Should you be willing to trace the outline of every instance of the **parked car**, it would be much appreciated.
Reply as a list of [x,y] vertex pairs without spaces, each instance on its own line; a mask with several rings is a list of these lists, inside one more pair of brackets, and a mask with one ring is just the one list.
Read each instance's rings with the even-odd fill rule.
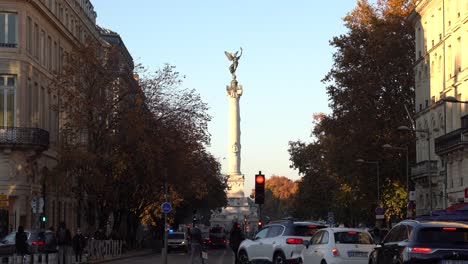
[[[42,253],[52,253],[57,251],[57,245],[54,232],[36,229],[34,230],[25,230],[28,240],[27,239],[28,247],[28,252],[33,253],[41,252]],[[0,254],[2,256],[15,254],[16,250],[15,242],[16,234],[16,230],[4,237],[0,241]]]
[[319,231],[309,240],[305,240],[303,243],[306,247],[301,253],[297,262],[305,264],[339,264],[344,263],[367,264],[369,255],[375,246],[375,245],[371,236],[367,231],[362,229],[342,228],[326,228]]
[[294,262],[305,247],[303,244],[303,240],[308,240],[320,229],[328,227],[322,223],[308,221],[306,222],[300,222],[289,220],[271,222],[258,232],[255,236],[253,240],[247,239],[241,243],[238,252],[238,259],[240,264],[246,264],[252,262],[272,262],[275,264]]
[[397,263],[401,264],[422,263],[454,264],[455,263],[468,263],[468,224],[459,222],[439,221],[427,221],[405,220],[393,227],[383,241],[373,251],[370,256],[369,264],[378,264]]
[[168,251],[172,249],[183,250],[184,252],[188,252],[189,250],[189,243],[187,234],[184,232],[173,232],[168,234]]
[[209,234],[210,246],[217,247],[226,247],[227,245],[227,240],[225,230],[223,227],[211,227],[209,230]]

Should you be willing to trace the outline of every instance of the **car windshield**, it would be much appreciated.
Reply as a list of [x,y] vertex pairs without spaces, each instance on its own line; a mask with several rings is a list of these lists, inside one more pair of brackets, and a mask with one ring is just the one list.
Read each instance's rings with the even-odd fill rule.
[[294,227],[294,236],[313,236],[319,229],[326,228],[326,226],[314,225],[298,225]]
[[336,245],[337,244],[373,244],[373,241],[370,235],[366,233],[354,231],[349,231],[345,232],[336,232],[334,235]]
[[451,244],[468,243],[468,229],[460,228],[448,227],[443,228],[425,228],[421,229],[418,233],[417,240],[418,242],[427,243],[442,243],[440,242]]
[[168,239],[184,239],[184,234],[180,233],[171,233],[173,234],[168,234]]

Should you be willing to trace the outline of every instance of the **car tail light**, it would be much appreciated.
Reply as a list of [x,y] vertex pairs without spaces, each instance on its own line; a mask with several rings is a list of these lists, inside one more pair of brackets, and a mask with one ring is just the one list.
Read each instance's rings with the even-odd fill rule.
[[299,238],[288,238],[286,241],[287,244],[302,244],[303,240]]
[[44,241],[33,241],[32,244],[34,246],[43,246],[45,244]]
[[432,249],[430,248],[422,248],[416,247],[414,248],[410,248],[410,251],[414,253],[431,253],[432,251]]
[[309,225],[308,228],[316,228],[318,226],[313,225]]
[[350,231],[350,232],[347,233],[351,235],[355,235],[358,233],[354,231]]
[[332,251],[333,256],[335,257],[339,256],[339,252],[337,248],[333,248]]
[[458,229],[454,227],[444,227],[443,230],[446,231],[455,231]]

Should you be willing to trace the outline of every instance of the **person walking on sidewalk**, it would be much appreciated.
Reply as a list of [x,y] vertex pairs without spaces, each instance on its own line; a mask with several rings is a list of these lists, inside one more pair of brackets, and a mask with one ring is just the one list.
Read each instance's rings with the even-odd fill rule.
[[202,254],[202,236],[201,231],[196,224],[194,226],[191,231],[191,253],[190,264],[200,263],[201,264],[203,263]]
[[71,235],[70,231],[66,228],[65,222],[61,222],[59,226],[59,228],[57,232],[57,242],[59,250],[58,255],[59,259],[58,260],[58,264],[67,264],[67,258],[69,257],[70,253],[69,249],[71,245]]
[[79,228],[73,238],[72,243],[73,249],[75,253],[75,262],[77,263],[81,263],[82,261],[82,256],[84,248],[85,248],[86,242],[85,238],[81,232],[81,231]]
[[233,251],[235,258],[235,259],[234,263],[237,264],[238,263],[237,252],[239,248],[240,244],[244,239],[244,236],[241,229],[240,228],[240,224],[236,222],[234,222],[231,230],[230,233],[229,243],[231,248]]
[[24,227],[23,226],[19,226],[16,235],[15,240],[16,254],[22,256],[23,264],[25,261],[25,255],[28,254],[28,248],[27,239],[28,239],[27,235],[24,231]]

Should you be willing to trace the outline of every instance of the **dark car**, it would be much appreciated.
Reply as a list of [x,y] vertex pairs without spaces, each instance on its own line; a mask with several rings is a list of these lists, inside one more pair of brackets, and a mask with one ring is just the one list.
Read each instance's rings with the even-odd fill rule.
[[222,247],[226,247],[227,243],[227,240],[225,230],[223,227],[213,227],[209,229],[209,236],[210,246],[216,247],[218,246]]
[[[28,253],[35,253],[39,252],[44,253],[51,253],[56,252],[57,245],[54,233],[50,231],[40,230],[24,230],[28,238],[27,242],[28,244]],[[2,256],[15,254],[16,250],[15,244],[16,232],[15,231],[2,238],[0,241],[0,254]]]
[[439,221],[424,221],[406,220],[393,227],[383,241],[371,252],[369,262],[371,264],[397,264],[424,263],[451,264],[468,263],[468,224],[459,222]]

